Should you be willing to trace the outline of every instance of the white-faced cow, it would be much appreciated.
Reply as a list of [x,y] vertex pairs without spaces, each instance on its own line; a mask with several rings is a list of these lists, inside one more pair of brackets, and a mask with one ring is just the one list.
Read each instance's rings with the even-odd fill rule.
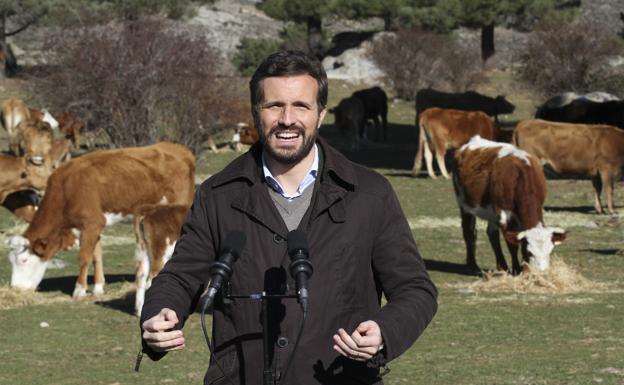
[[189,209],[188,205],[145,205],[139,209],[134,221],[135,225],[135,231],[138,236],[137,243],[138,247],[135,256],[137,264],[136,275],[136,281],[137,287],[135,305],[135,312],[139,317],[144,302],[145,292],[151,285],[152,280],[162,269],[164,265],[171,257],[180,234],[181,227]]
[[48,181],[45,194],[33,220],[24,234],[10,238],[11,249],[9,255],[12,266],[11,287],[35,289],[42,279],[48,262],[64,245],[71,244],[72,230],[78,230],[80,243],[79,258],[80,270],[73,296],[78,297],[86,295],[88,267],[90,263],[94,263],[95,275],[94,294],[102,294],[104,286],[100,235],[104,227],[124,217],[135,214],[143,204],[175,204],[190,205],[194,189],[195,158],[185,146],[163,142],[151,146],[98,151],[70,160],[53,172]]
[[513,143],[538,158],[543,164],[547,164],[557,173],[591,177],[595,192],[595,208],[598,213],[603,212],[600,196],[603,186],[606,190],[608,213],[614,213],[613,192],[615,183],[620,180],[624,163],[624,130],[612,126],[562,123],[529,119],[520,121],[514,130]]
[[334,114],[335,118],[335,125],[343,136],[346,134],[351,141],[351,149],[355,150],[359,149],[359,143],[365,129],[366,121],[364,106],[360,99],[353,97],[349,97],[341,100],[337,106],[329,110],[329,112]]
[[419,134],[419,146],[414,161],[412,173],[416,177],[420,172],[422,163],[423,153],[426,161],[427,171],[431,178],[436,178],[432,163],[433,156],[432,151],[435,155],[439,167],[442,174],[446,179],[450,179],[445,163],[445,154],[448,149],[456,149],[466,143],[473,135],[479,135],[485,139],[496,140],[499,135],[499,129],[488,115],[480,111],[467,111],[448,109],[443,109],[434,107],[426,110],[421,114]]
[[[370,88],[364,89],[353,92],[352,97],[360,100],[364,106],[365,122],[372,119],[375,129],[375,140],[380,141],[382,137],[385,142],[387,139],[387,125],[388,103],[387,95],[383,89],[377,86]],[[364,125],[363,130],[367,129]]]
[[522,270],[517,258],[518,246],[522,249],[523,260],[540,271],[548,270],[550,262],[550,256],[553,246],[565,240],[566,232],[562,229],[545,227],[543,220],[543,204],[546,194],[546,183],[541,166],[536,158],[510,144],[489,141],[476,136],[455,152],[456,169],[453,179],[457,201],[460,209],[463,234],[467,251],[467,264],[469,268],[479,271],[475,256],[476,238],[475,226],[477,217],[488,220],[487,233],[496,258],[497,269],[507,271],[508,267],[500,245],[499,228],[502,233],[510,251],[512,262],[512,273],[519,274]]

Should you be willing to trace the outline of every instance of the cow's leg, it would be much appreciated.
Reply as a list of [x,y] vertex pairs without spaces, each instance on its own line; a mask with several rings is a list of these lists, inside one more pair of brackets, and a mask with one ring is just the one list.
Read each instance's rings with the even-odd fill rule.
[[[100,226],[93,224],[89,227],[81,229],[80,236],[79,265],[79,274],[73,294],[73,298],[78,298],[86,295],[87,283],[87,278],[89,266],[94,260],[94,255],[98,244],[101,231],[104,226],[104,222]],[[103,216],[101,221],[104,221]]]
[[476,230],[476,218],[475,216],[460,209],[462,226],[463,237],[465,242],[466,248],[466,264],[469,270],[476,272],[481,271],[476,262],[476,241],[477,237]]
[[600,195],[601,197],[602,187],[602,181],[600,173],[598,174],[593,176],[592,179],[592,184],[595,190],[595,208],[597,212],[597,213],[601,214],[603,212],[602,209],[602,205]]
[[378,117],[374,115],[373,120],[375,128],[375,141],[379,142],[380,141],[381,141],[382,132],[381,131],[382,128]]
[[145,249],[141,249],[138,244],[135,251],[136,269],[136,275],[135,280],[137,288],[136,290],[135,307],[135,315],[140,316],[145,297],[145,293],[148,287],[148,280],[150,268],[150,261],[147,253]]
[[425,158],[428,175],[433,179],[437,179],[433,167],[433,155],[430,148],[428,141],[425,138],[424,147],[424,156]]
[[[419,130],[419,139],[417,151],[414,160],[412,171],[412,176],[416,177],[420,174],[422,163],[423,156],[424,144],[426,140],[424,129],[421,127]],[[416,126],[418,130],[418,120]]]
[[508,271],[508,266],[505,260],[503,252],[501,247],[499,233],[499,229],[497,225],[493,221],[488,221],[487,230],[487,234],[496,259],[496,266],[497,270],[502,271]]
[[614,206],[613,201],[613,193],[614,189],[615,181],[619,179],[619,174],[617,178],[615,174],[609,170],[605,171],[601,172],[601,177],[603,185],[605,188],[605,192],[607,200],[607,207],[609,214],[615,214]]
[[440,146],[439,145],[436,149],[436,159],[438,163],[438,165],[442,174],[446,179],[450,179],[450,176],[446,168],[445,161],[445,156],[446,152],[444,147]]
[[382,123],[383,131],[383,140],[386,141],[387,141],[387,109],[384,109],[381,114]]
[[512,275],[516,275],[520,274],[522,270],[518,259],[518,244],[506,241],[511,256],[512,266]]
[[93,255],[94,257],[93,261],[94,269],[94,284],[93,295],[100,295],[104,294],[105,277],[103,270],[103,256],[101,242],[101,238],[99,238],[95,246]]

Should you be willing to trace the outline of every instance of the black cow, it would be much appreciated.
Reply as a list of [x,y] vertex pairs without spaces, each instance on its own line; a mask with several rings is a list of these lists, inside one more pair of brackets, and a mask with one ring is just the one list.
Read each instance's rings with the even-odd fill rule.
[[416,94],[416,126],[419,127],[419,117],[420,113],[428,108],[435,107],[447,109],[451,109],[473,111],[481,111],[494,118],[498,124],[497,114],[510,114],[515,110],[515,106],[500,95],[494,98],[483,95],[473,91],[468,91],[461,93],[448,93],[439,91],[429,88],[419,90]]
[[351,145],[352,149],[359,149],[359,141],[363,133],[366,123],[365,110],[364,105],[360,99],[353,97],[349,97],[341,100],[339,104],[334,108],[329,110],[329,112],[334,114],[335,118],[335,122],[334,124],[340,131],[343,136],[346,133],[353,136]]
[[602,124],[615,126],[620,128],[624,128],[624,101],[595,102],[583,99],[577,99],[568,104],[558,108],[539,108],[536,114],[536,118],[551,121],[572,123],[595,124]]
[[379,116],[383,127],[383,140],[387,141],[387,119],[388,107],[387,96],[383,89],[376,87],[355,91],[352,95],[353,98],[357,98],[363,103],[366,120],[373,119],[376,131],[376,135],[375,140],[380,141],[380,125]]

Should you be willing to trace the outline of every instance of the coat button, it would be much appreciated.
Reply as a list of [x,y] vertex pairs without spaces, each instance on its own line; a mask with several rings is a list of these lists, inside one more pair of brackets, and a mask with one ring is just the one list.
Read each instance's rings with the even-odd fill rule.
[[286,337],[280,336],[277,340],[277,346],[281,348],[286,348],[284,347],[288,346],[289,341],[288,340]]
[[286,240],[283,237],[276,233],[275,233],[273,238],[274,242],[278,244],[283,242]]

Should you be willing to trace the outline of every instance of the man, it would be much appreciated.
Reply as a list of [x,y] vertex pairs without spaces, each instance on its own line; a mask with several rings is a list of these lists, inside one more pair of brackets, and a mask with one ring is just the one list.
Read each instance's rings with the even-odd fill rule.
[[[259,142],[219,173],[204,182],[197,192],[173,257],[154,281],[147,295],[141,318],[144,350],[154,360],[168,352],[184,348],[185,340],[180,328],[196,304],[209,276],[209,266],[218,256],[220,244],[227,233],[236,230],[246,234],[247,242],[230,281],[230,291],[234,294],[258,293],[281,294],[297,285],[288,275],[287,234],[294,229],[305,231],[314,272],[309,281],[310,300],[307,319],[291,367],[284,373],[296,341],[302,316],[298,303],[292,299],[272,300],[268,303],[268,325],[271,365],[279,384],[382,384],[378,368],[408,349],[432,319],[437,307],[435,287],[429,278],[397,199],[388,181],[373,171],[349,161],[317,135],[326,112],[327,78],[320,62],[299,51],[284,51],[270,55],[259,67],[250,81],[252,112],[261,137]],[[260,301],[219,298],[213,310],[213,339],[218,366],[211,363],[203,383],[262,384],[262,321]],[[389,302],[380,308],[381,292]]]

